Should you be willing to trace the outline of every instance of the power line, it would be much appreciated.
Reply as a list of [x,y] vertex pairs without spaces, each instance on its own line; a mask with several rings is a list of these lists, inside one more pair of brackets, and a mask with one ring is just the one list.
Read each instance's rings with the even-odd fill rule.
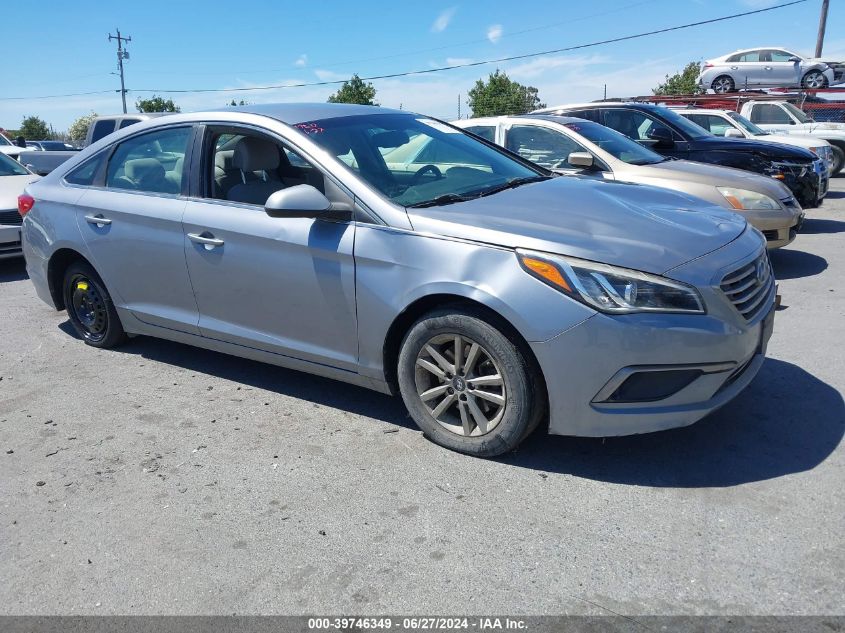
[[[428,74],[483,65],[513,61],[583,49],[596,46],[641,38],[653,35],[686,29],[775,10],[807,2],[807,0],[793,0],[793,1],[765,8],[753,10],[721,17],[646,32],[567,47],[494,59],[462,63],[439,67],[364,77],[360,77],[363,81],[386,79]],[[329,80],[324,81],[249,87],[229,88],[181,89],[168,90],[164,89],[139,89],[135,92],[170,93],[197,93],[238,92],[336,85],[343,83],[347,80]]]
[[117,89],[104,90],[85,92],[50,95],[33,96],[23,97],[0,97],[0,101],[27,100],[34,100],[59,98],[105,94],[111,94],[121,91]]
[[[490,64],[514,61],[547,55],[573,51],[608,44],[637,39],[654,35],[687,29],[781,9],[807,2],[807,0],[793,0],[788,2],[772,6],[701,21],[583,44],[537,52],[486,60],[469,62],[432,68],[363,77],[360,79],[367,81],[422,75]],[[314,87],[343,84],[345,80],[325,80],[327,81],[292,83],[250,87],[226,88],[172,89],[137,89],[133,92],[182,94],[187,93],[212,93],[262,91],[290,88]],[[104,94],[114,92],[110,91],[29,97],[0,97],[0,101],[34,99],[43,99],[96,94]]]

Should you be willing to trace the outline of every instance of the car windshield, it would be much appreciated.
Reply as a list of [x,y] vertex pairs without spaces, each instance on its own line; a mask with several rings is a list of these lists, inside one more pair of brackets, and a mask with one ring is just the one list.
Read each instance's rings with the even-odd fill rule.
[[763,136],[771,134],[764,130],[743,116],[733,111],[727,111],[726,114],[730,118],[738,125],[754,136]]
[[13,144],[6,138],[6,137],[1,134],[0,135],[0,146],[9,146]]
[[656,109],[667,122],[683,132],[688,136],[694,139],[702,139],[711,136],[709,132],[703,128],[678,114],[674,111],[667,108],[660,107]]
[[791,114],[801,123],[806,123],[813,122],[813,119],[804,112],[792,104],[790,103],[784,103],[783,107]]
[[532,168],[501,151],[493,148],[446,124],[426,117],[408,114],[373,114],[333,118],[299,123],[295,126],[345,164],[369,184],[394,202],[404,206],[429,206],[459,202],[550,177],[542,168]]
[[634,141],[622,134],[602,125],[587,120],[563,124],[566,128],[583,137],[614,157],[626,163],[634,165],[642,165],[653,164],[665,161],[664,157]]
[[29,173],[20,163],[4,154],[0,153],[0,176],[7,176],[28,175]]

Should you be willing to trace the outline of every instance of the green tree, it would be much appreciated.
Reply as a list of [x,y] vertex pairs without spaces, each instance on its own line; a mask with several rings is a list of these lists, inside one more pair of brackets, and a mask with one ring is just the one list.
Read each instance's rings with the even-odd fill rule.
[[44,120],[36,116],[24,117],[18,134],[19,134],[30,140],[40,140],[49,139],[50,135],[50,131],[48,126]]
[[154,95],[147,99],[137,99],[135,105],[137,110],[142,113],[163,112],[167,112],[176,113],[181,111],[179,106],[174,103],[172,99],[165,100],[165,98]]
[[699,62],[693,61],[686,65],[682,71],[671,76],[665,75],[665,82],[660,84],[652,90],[654,95],[698,94],[704,92],[697,82],[697,79],[700,73],[700,66]]
[[87,137],[88,130],[92,122],[98,115],[93,111],[89,114],[78,117],[69,127],[67,132],[68,134],[69,140],[77,142],[84,141]]
[[477,80],[474,87],[468,91],[468,105],[472,111],[472,117],[524,114],[546,106],[539,100],[537,88],[523,85],[510,79],[506,74],[498,69],[490,75],[487,81]]
[[361,78],[355,73],[349,81],[345,81],[337,92],[328,98],[328,102],[333,103],[345,103],[365,105],[379,105],[374,100],[376,94],[376,90],[372,83],[367,83],[360,79]]

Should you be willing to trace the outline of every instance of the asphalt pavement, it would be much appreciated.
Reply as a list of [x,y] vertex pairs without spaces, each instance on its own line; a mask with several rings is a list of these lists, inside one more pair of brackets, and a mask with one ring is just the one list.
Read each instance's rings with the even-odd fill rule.
[[751,387],[727,407],[689,428],[628,438],[580,439],[535,435],[517,452],[496,460],[472,459],[428,443],[408,417],[400,400],[332,381],[172,343],[140,337],[117,351],[93,350],[74,336],[67,319],[38,300],[20,261],[0,262],[0,614],[627,614],[845,614],[845,453],[843,449],[845,368],[845,178],[837,178],[822,209],[809,210],[804,230],[792,245],[772,255],[783,298],[766,362]]

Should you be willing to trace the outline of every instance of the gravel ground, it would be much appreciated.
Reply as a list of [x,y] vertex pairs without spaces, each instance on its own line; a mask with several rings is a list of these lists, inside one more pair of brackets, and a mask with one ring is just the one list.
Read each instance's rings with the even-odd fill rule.
[[751,387],[725,409],[686,429],[634,437],[602,440],[535,436],[515,454],[487,462],[451,453],[426,441],[408,418],[400,401],[347,385],[171,343],[139,337],[118,351],[98,351],[75,339],[65,315],[39,302],[20,262],[0,261],[0,541],[0,614],[226,614],[378,613],[647,614],[845,614],[845,516],[843,502],[845,354],[842,347],[845,286],[845,178],[838,178],[822,209],[809,210],[805,229],[792,246],[772,255],[783,299],[766,363]]

